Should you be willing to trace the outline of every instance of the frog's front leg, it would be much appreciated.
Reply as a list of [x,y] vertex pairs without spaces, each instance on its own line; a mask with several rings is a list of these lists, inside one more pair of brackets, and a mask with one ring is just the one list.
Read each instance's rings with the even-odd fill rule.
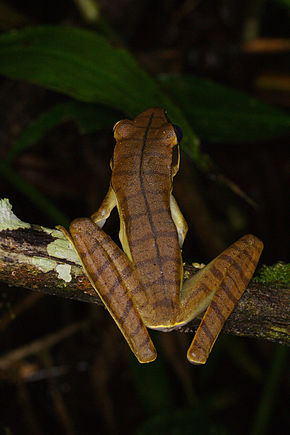
[[109,189],[101,205],[97,211],[91,216],[92,221],[98,225],[101,229],[104,225],[108,217],[110,216],[111,212],[117,204],[115,193],[110,183]]
[[70,225],[70,235],[63,227],[59,227],[70,241],[74,247],[80,259],[84,269],[93,287],[108,310],[118,326],[138,360],[143,363],[152,361],[156,358],[157,354],[146,327],[141,317],[139,312],[147,303],[146,296],[133,266],[123,252],[104,231],[99,228],[91,219],[85,218],[80,218],[74,220]]
[[189,349],[187,355],[189,361],[196,364],[201,364],[205,363],[213,345],[224,324],[227,319],[245,290],[254,272],[263,249],[263,243],[256,237],[252,235],[246,235],[240,239],[224,251],[215,259],[199,272],[192,278],[186,281],[182,290],[181,309],[179,324],[186,323],[202,311],[208,306]]
[[176,200],[175,199],[172,193],[170,195],[170,207],[171,215],[177,230],[179,243],[180,248],[182,248],[188,229],[188,226],[180,210]]

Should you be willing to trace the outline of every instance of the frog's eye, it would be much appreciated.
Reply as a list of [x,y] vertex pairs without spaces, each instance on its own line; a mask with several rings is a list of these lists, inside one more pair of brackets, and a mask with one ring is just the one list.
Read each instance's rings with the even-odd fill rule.
[[181,128],[178,126],[173,124],[173,125],[177,139],[177,143],[180,143],[182,139],[183,136]]

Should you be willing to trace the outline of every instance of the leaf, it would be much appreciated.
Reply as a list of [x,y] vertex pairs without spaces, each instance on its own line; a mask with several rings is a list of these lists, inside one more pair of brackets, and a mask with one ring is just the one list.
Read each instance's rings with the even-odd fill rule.
[[[155,96],[158,91],[158,87],[136,63],[126,50],[113,48],[103,37],[92,32],[70,27],[56,27],[45,26],[31,28],[2,35],[0,39],[0,54],[1,62],[0,69],[2,73],[12,78],[24,80],[64,93],[82,101],[91,102],[98,102],[116,107],[122,110],[133,111],[136,105],[135,100],[143,101],[146,107],[151,102],[155,100]],[[128,91],[134,90],[134,94]]]
[[50,217],[55,224],[61,224],[65,226],[69,226],[70,219],[57,208],[49,199],[30,183],[27,181],[8,165],[7,167],[1,167],[1,175],[8,180],[11,184],[31,201],[31,203],[37,205],[46,215]]
[[[154,415],[165,410],[170,409],[173,405],[173,399],[172,390],[169,377],[164,365],[164,362],[161,355],[158,358],[153,364],[140,365],[132,355],[130,359],[130,371],[135,388],[145,409],[147,414]],[[147,388],[150,383],[150,389]]]
[[190,435],[194,434],[201,435],[199,434],[208,435],[227,435],[228,433],[225,427],[219,424],[211,423],[210,419],[205,417],[205,411],[198,408],[186,408],[182,409],[174,409],[167,411],[160,412],[156,415],[147,419],[139,428],[134,435],[145,435],[149,434],[168,435]]
[[199,136],[203,139],[215,142],[251,142],[259,140],[264,140],[276,138],[290,133],[290,117],[286,113],[247,95],[239,91],[224,86],[208,80],[192,76],[178,75],[164,75],[159,78],[162,86],[184,113],[187,118]]
[[10,164],[14,157],[21,152],[32,146],[42,139],[47,134],[49,130],[63,122],[70,120],[75,120],[77,123],[81,133],[89,133],[104,128],[111,128],[120,118],[120,113],[103,106],[98,106],[91,104],[87,104],[72,100],[66,102],[57,104],[41,114],[37,119],[26,127],[17,139],[4,161],[4,166]]
[[200,167],[206,168],[208,161],[207,157],[200,153],[198,140],[183,114],[160,87],[136,62],[127,50],[111,46],[103,37],[91,31],[70,27],[39,26],[5,34],[0,37],[0,73],[14,79],[25,80],[71,96],[81,101],[99,103],[119,110],[131,117],[136,115],[151,106],[161,106],[168,110],[169,118],[183,129],[183,146]]

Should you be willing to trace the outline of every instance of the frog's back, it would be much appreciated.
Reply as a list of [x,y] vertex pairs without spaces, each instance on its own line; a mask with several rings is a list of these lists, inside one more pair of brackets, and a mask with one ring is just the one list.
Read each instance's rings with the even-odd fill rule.
[[148,299],[148,306],[153,314],[149,326],[154,327],[171,326],[177,314],[179,305],[179,294],[181,281],[182,262],[178,240],[177,230],[171,216],[170,207],[170,197],[172,186],[171,166],[172,162],[172,149],[176,143],[176,137],[173,126],[169,123],[163,109],[153,108],[145,111],[133,121],[125,120],[117,124],[115,132],[116,144],[113,161],[112,186],[116,194],[121,221],[124,225],[132,260],[138,270],[143,287]]

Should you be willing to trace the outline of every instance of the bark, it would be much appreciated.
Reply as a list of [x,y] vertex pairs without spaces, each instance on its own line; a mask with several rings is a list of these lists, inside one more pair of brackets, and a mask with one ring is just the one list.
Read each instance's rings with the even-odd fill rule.
[[[69,242],[65,239],[60,231],[45,228],[35,225],[24,224],[20,221],[13,225],[1,223],[1,209],[0,212],[0,280],[10,286],[20,287],[45,293],[97,304],[102,303],[94,291],[84,273],[77,257]],[[252,281],[225,325],[223,330],[232,334],[259,338],[289,345],[290,329],[289,298],[289,288],[275,288],[275,286],[257,284]],[[188,277],[197,271],[194,267],[186,266],[186,272]],[[197,325],[198,319],[181,329],[188,330]]]

